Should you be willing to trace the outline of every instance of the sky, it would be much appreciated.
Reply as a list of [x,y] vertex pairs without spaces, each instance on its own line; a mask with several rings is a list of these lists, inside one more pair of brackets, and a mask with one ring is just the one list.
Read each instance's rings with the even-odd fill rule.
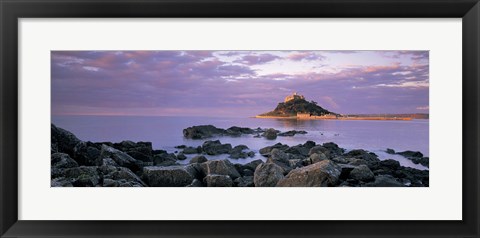
[[402,113],[428,113],[429,105],[429,51],[424,51],[51,51],[52,115],[117,115],[140,116],[202,116],[247,117],[273,110],[286,96],[295,92],[305,96],[306,100],[314,101],[327,110],[343,114]]

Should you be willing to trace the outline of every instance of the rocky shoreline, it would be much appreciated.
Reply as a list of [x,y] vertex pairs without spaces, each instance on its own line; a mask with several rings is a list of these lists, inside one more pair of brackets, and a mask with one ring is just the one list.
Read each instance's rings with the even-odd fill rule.
[[[332,142],[320,144],[310,141],[294,146],[277,143],[263,148],[258,151],[265,159],[265,161],[258,159],[245,164],[232,163],[229,159],[241,159],[254,157],[256,152],[243,145],[222,144],[219,140],[209,140],[214,137],[225,136],[242,136],[247,135],[269,139],[274,139],[278,136],[291,136],[308,133],[304,131],[292,131],[282,132],[272,129],[234,127],[223,129],[209,125],[188,127],[182,131],[186,139],[204,140],[202,146],[192,147],[181,145],[177,146],[177,153],[169,153],[163,150],[153,150],[151,142],[141,142],[123,141],[119,143],[81,141],[74,134],[51,124],[51,187],[212,187],[316,187],[320,186],[351,187],[429,187],[429,171],[401,166],[399,162],[391,159],[380,160],[376,154],[362,149],[347,151]],[[420,152],[410,151],[398,152],[388,149],[387,153],[402,155],[417,163],[428,166],[428,157],[424,157]],[[208,156],[224,156],[224,160],[209,160]],[[192,158],[186,161],[187,155]]]

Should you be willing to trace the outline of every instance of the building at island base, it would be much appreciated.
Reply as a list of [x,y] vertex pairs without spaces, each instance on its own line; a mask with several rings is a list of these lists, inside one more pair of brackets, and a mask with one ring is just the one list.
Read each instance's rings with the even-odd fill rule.
[[297,113],[296,116],[297,119],[338,119],[338,115],[332,114],[327,114],[319,116],[310,114],[311,113]]

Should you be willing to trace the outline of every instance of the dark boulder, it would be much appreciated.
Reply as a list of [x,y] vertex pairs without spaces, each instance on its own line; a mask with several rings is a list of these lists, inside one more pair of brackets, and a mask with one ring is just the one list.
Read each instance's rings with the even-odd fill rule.
[[254,178],[252,173],[252,176],[246,176],[238,178],[233,181],[234,182],[234,186],[239,187],[254,187]]
[[361,165],[359,166],[358,166],[351,171],[349,177],[353,179],[361,181],[366,182],[374,180],[374,175],[372,171],[365,165]]
[[64,153],[53,153],[55,154],[51,154],[51,165],[52,167],[61,168],[68,168],[77,167],[79,166],[77,162],[71,158],[70,157],[68,154]]
[[73,157],[73,150],[76,145],[81,142],[74,134],[68,131],[61,128],[57,127],[53,124],[51,124],[51,153],[54,153],[59,152],[68,154]]
[[233,186],[233,182],[229,175],[223,175],[209,174],[211,175],[206,175],[206,176],[203,180],[207,187],[231,187]]
[[233,179],[237,179],[235,178],[241,177],[239,173],[231,162],[227,160],[209,160],[209,161],[199,164],[200,169],[203,176],[210,175],[208,174],[224,175],[228,175]]
[[413,158],[409,158],[412,162],[416,164],[420,164],[424,166],[429,167],[429,157],[415,158],[415,157]]
[[366,151],[362,149],[355,149],[357,150],[352,150],[345,154],[345,156],[349,157],[353,157],[359,159],[365,160],[367,162],[377,162],[381,161],[379,160],[377,155],[371,152]]
[[225,134],[229,135],[230,136],[239,136],[243,134],[253,134],[254,132],[254,130],[250,128],[234,126],[230,127],[231,128],[226,129]]
[[68,168],[64,170],[64,174],[66,178],[71,179],[72,183],[74,187],[93,187],[97,186],[101,182],[101,178],[96,166],[82,166],[78,167]]
[[250,156],[249,152],[251,152],[251,151],[247,151],[249,148],[247,146],[243,145],[238,145],[234,147],[233,147],[229,153],[230,153],[230,155],[229,157],[233,159],[245,158],[250,157]]
[[273,149],[276,149],[284,151],[289,148],[289,146],[284,144],[278,143],[276,143],[276,144],[272,146],[268,146],[260,149],[259,152],[262,156],[268,157]]
[[205,153],[209,155],[212,155],[227,154],[231,152],[232,148],[231,144],[220,144],[222,143],[218,140],[214,140],[216,141],[206,141],[202,144],[202,148]]
[[397,170],[400,166],[400,165],[399,161],[391,159],[386,159],[388,160],[384,160],[379,162],[380,166],[382,166],[392,170]]
[[305,157],[307,157],[309,154],[309,150],[311,150],[302,146],[304,145],[295,145],[297,146],[293,146],[285,150],[285,153],[293,154],[295,155],[299,155]]
[[211,137],[224,134],[226,132],[224,129],[218,128],[212,125],[201,125],[199,126],[195,126],[189,127],[183,130],[183,134],[185,138],[192,139],[202,139],[211,138]]
[[171,154],[159,154],[154,156],[153,158],[153,162],[155,166],[166,166],[175,165],[177,162],[176,156],[174,154],[170,153]]
[[274,128],[270,128],[266,130],[266,131],[261,135],[267,139],[272,140],[273,140],[277,138],[277,132],[278,134],[277,130],[273,129]]
[[208,160],[205,156],[199,155],[200,156],[196,156],[192,158],[189,162],[190,164],[195,163],[200,163],[207,162]]
[[323,161],[304,167],[295,169],[291,171],[282,179],[277,183],[277,186],[284,187],[317,187],[336,186],[339,180],[341,172],[341,168],[330,160],[323,160]]
[[396,153],[398,154],[408,158],[419,158],[423,157],[423,154],[421,152],[417,151],[413,151],[407,150],[408,151],[398,152]]
[[73,179],[71,179],[63,177],[58,177],[60,178],[52,178],[51,181],[51,187],[73,187],[73,183],[72,185]]
[[326,148],[327,148],[330,153],[328,156],[331,157],[336,155],[340,155],[344,153],[345,149],[341,148],[336,144],[332,142],[328,142],[321,145]]
[[258,165],[263,163],[263,161],[259,159],[258,159],[256,160],[255,160],[243,165],[243,169],[247,169],[252,171],[256,171],[254,170],[256,169]]
[[317,152],[319,153],[314,153],[309,156],[308,158],[304,159],[302,163],[303,163],[304,166],[310,165],[321,161],[326,160],[328,159],[326,155],[321,152]]
[[391,154],[395,154],[396,153],[395,150],[391,149],[392,148],[387,148],[386,151],[386,153]]
[[303,148],[304,147],[310,150],[312,148],[317,145],[316,144],[314,141],[307,141],[303,144]]
[[404,185],[396,180],[395,178],[389,175],[380,175],[375,177],[375,181],[368,183],[367,183],[363,186],[368,187],[403,187]]
[[278,136],[290,136],[288,137],[295,136],[297,134],[307,134],[307,132],[302,130],[303,131],[290,130],[292,131],[289,131],[278,133]]
[[284,177],[283,172],[284,174],[284,169],[281,167],[273,163],[263,163],[259,165],[258,165],[254,173],[254,181],[255,187],[273,187]]
[[118,167],[113,171],[111,171],[103,176],[104,178],[103,186],[106,186],[105,181],[107,179],[118,181],[115,183],[107,183],[107,186],[124,187],[143,187],[147,185],[136,175],[130,169],[122,167]]
[[98,149],[97,145],[91,142],[80,142],[74,147],[73,152],[73,159],[77,161],[79,165],[94,166],[98,166],[102,165],[103,161],[103,157],[99,156],[101,155],[101,150]]
[[196,172],[194,168],[190,166],[170,166],[166,167],[158,166],[154,166],[150,167],[143,167],[143,178],[146,183],[150,186],[155,187],[184,187],[191,184],[195,178]]
[[102,145],[101,153],[100,157],[102,158],[101,162],[103,163],[103,158],[110,158],[114,160],[119,166],[128,168],[134,172],[135,172],[139,171],[142,167],[142,165],[141,161],[138,161],[133,158],[129,155],[112,147],[106,145]]
[[184,160],[188,158],[182,153],[180,153],[175,157],[179,160]]

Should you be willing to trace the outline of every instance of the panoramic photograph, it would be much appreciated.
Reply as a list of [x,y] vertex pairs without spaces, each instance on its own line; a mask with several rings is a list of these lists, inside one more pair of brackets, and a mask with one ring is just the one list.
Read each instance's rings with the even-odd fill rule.
[[429,51],[405,51],[301,50],[257,51],[219,50],[93,51],[51,51],[51,187],[429,187]]

